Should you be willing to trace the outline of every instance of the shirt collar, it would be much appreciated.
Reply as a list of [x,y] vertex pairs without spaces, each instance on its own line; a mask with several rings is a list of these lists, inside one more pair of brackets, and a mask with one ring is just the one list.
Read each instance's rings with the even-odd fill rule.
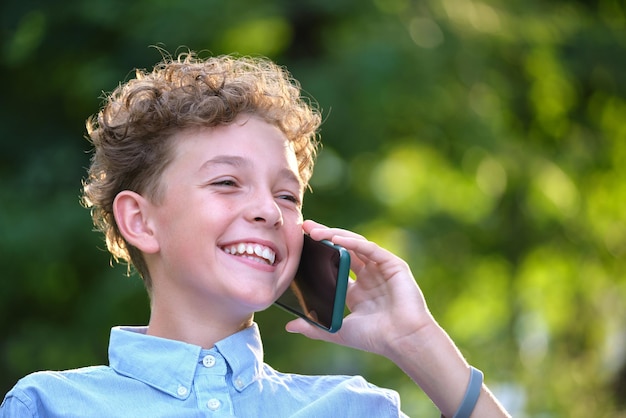
[[208,351],[216,352],[223,356],[232,372],[232,382],[235,389],[241,391],[260,377],[263,363],[263,348],[257,324],[253,325],[216,343],[214,348],[205,351],[199,346],[178,341],[147,335],[147,327],[114,327],[111,331],[109,347],[109,359],[111,368],[120,374],[143,382],[176,398],[186,399],[189,395],[199,362]]
[[264,354],[260,333],[257,324],[253,322],[253,325],[216,343],[215,345],[217,350],[225,359],[232,371],[233,385],[239,392],[255,381],[259,379],[262,374]]

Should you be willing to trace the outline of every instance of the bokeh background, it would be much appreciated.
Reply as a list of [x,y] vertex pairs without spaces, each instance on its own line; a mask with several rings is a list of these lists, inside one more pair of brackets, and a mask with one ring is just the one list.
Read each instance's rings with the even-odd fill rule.
[[[323,147],[304,214],[327,224],[357,230],[408,260],[436,318],[449,332],[472,364],[485,371],[487,382],[516,417],[626,417],[626,7],[622,1],[388,0],[187,0],[173,1],[155,0],[4,0],[0,7],[0,391],[3,395],[21,376],[39,369],[64,369],[106,362],[109,327],[120,324],[145,324],[148,318],[148,301],[139,279],[112,263],[99,234],[93,232],[89,212],[79,206],[80,187],[90,155],[83,121],[101,105],[103,94],[133,75],[132,68],[149,68],[162,57],[156,45],[174,54],[180,46],[213,54],[231,53],[265,55],[288,67],[324,112]],[[283,332],[288,315],[275,307],[257,315],[264,337],[267,361],[280,370],[308,373],[356,373],[401,393],[405,411],[411,416],[438,416],[435,408],[393,364],[379,357],[308,340]]]

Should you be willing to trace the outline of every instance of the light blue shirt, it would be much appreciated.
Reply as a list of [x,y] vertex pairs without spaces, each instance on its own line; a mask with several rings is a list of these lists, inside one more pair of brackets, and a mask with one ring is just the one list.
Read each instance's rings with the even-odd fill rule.
[[38,372],[22,378],[6,396],[0,408],[0,418],[49,417],[230,417],[358,417],[406,417],[400,410],[400,402],[398,393],[371,385],[360,376],[309,376],[280,373],[263,362],[263,348],[256,324],[217,343],[214,348],[208,350],[191,344],[146,335],[146,327],[117,327],[112,329],[109,348],[110,366],[96,366],[60,372]]

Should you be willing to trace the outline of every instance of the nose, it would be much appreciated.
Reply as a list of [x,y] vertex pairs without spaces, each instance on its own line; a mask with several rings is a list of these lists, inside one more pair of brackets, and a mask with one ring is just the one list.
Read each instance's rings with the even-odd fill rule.
[[281,208],[275,200],[273,195],[270,193],[259,193],[251,199],[248,204],[247,217],[252,222],[265,224],[272,227],[277,227],[283,225],[283,216]]

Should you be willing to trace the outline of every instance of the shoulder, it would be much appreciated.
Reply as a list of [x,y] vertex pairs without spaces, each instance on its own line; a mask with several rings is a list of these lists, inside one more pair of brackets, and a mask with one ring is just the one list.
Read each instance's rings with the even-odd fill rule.
[[369,412],[368,416],[403,416],[400,410],[400,397],[396,391],[380,387],[369,382],[361,376],[335,375],[306,375],[282,373],[276,371],[267,366],[266,370],[269,379],[278,379],[288,386],[291,393],[303,398],[307,398],[310,402],[332,408],[340,407],[341,413],[355,411],[354,415],[349,413],[345,416],[358,416],[357,411]]
[[345,398],[353,398],[360,401],[367,398],[382,400],[386,400],[392,403],[399,403],[399,396],[396,391],[389,389],[380,387],[371,383],[361,376],[357,375],[353,376],[335,375],[305,376],[295,375],[295,380],[304,385],[317,391],[329,394],[331,397],[335,392],[339,395]]
[[105,366],[93,366],[84,368],[62,371],[41,371],[30,374],[20,379],[6,395],[2,405],[0,417],[27,416],[37,416],[48,409],[64,408],[66,403],[72,399],[80,398],[82,394],[98,387],[113,371]]
[[92,381],[96,382],[116,373],[107,366],[91,366],[82,368],[60,371],[41,371],[35,372],[24,377],[18,381],[13,390],[25,392],[34,392],[52,390],[50,391],[69,389],[78,385],[82,385],[86,382]]
[[354,388],[355,390],[370,389],[377,391],[387,391],[387,389],[383,389],[367,381],[366,379],[359,375],[308,375],[302,374],[281,372],[276,370],[266,363],[264,363],[264,375],[269,379],[279,379],[291,383],[301,385],[310,389],[318,388],[321,390],[327,390],[336,387]]

